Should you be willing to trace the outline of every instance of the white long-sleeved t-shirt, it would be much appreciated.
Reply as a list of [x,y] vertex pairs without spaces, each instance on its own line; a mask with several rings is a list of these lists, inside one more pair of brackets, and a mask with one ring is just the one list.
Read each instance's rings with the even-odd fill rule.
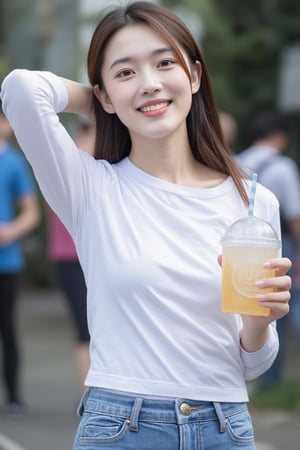
[[[271,365],[278,351],[278,341],[275,324],[271,325],[270,336],[263,348],[253,353],[245,352],[240,345],[241,319],[239,315],[223,313],[221,309],[221,271],[216,258],[221,253],[220,240],[229,225],[247,213],[244,205],[231,178],[213,188],[201,189],[174,184],[152,176],[133,165],[127,158],[116,164],[98,160],[79,150],[60,122],[57,114],[65,108],[68,101],[66,88],[60,79],[51,73],[14,70],[4,81],[2,91],[3,106],[18,140],[34,171],[43,195],[62,220],[73,237],[88,287],[88,320],[91,337],[90,351],[91,365],[86,380],[86,385],[156,396],[166,396],[224,402],[240,402],[248,400],[245,380],[257,377]],[[279,234],[279,216],[277,199],[267,190],[258,184],[255,207],[256,215],[270,222]]]

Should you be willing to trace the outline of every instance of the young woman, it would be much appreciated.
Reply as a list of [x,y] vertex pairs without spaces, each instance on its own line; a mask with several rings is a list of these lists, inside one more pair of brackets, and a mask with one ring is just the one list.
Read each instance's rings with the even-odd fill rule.
[[[288,313],[290,278],[285,275],[290,266],[289,259],[279,258],[266,262],[276,270],[276,277],[260,281],[259,285],[273,287],[275,292],[259,296],[260,303],[272,309],[269,318],[224,314],[221,309],[220,239],[230,224],[247,213],[248,184],[223,143],[217,112],[203,58],[187,27],[170,11],[149,2],[137,2],[111,11],[104,16],[96,29],[89,48],[88,69],[91,88],[59,77],[51,73],[17,70],[8,75],[3,85],[2,95],[5,109],[21,145],[34,170],[45,198],[63,221],[74,239],[88,287],[88,319],[91,338],[91,364],[86,380],[87,391],[79,407],[81,419],[73,450],[119,449],[172,450],[255,448],[251,419],[247,411],[246,380],[257,377],[271,365],[278,351],[275,321]],[[66,111],[94,116],[96,121],[96,159],[80,151],[60,123],[56,113]],[[258,185],[255,214],[273,223],[279,234],[278,202],[270,192]]]

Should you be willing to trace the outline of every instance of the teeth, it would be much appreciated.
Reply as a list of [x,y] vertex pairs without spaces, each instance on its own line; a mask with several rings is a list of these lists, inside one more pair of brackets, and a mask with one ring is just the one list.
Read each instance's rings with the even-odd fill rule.
[[142,112],[148,112],[161,109],[167,106],[168,106],[168,102],[164,102],[153,105],[147,106],[146,106],[142,108],[141,109]]

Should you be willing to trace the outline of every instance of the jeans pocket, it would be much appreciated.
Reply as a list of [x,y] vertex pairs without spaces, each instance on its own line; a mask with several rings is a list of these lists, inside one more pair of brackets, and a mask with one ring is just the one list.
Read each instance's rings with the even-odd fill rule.
[[116,443],[124,439],[127,434],[129,429],[127,420],[123,418],[118,417],[85,412],[84,414],[85,418],[80,435],[79,440],[80,448],[85,448],[88,450],[93,450],[99,446]]
[[229,416],[226,416],[227,430],[231,440],[238,443],[243,444],[247,444],[254,443],[254,435],[252,421],[249,413],[247,409],[235,413]]

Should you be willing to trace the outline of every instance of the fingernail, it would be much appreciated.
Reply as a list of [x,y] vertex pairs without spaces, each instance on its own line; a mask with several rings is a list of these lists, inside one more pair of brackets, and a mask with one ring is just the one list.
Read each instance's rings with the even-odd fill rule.
[[257,280],[259,281],[255,281],[257,282],[255,283],[258,288],[260,288],[264,287],[265,284],[263,280]]
[[266,299],[265,295],[261,294],[260,294],[256,296],[257,300],[260,301],[264,301]]
[[268,268],[272,267],[272,263],[269,261],[268,261],[264,263],[264,267]]

